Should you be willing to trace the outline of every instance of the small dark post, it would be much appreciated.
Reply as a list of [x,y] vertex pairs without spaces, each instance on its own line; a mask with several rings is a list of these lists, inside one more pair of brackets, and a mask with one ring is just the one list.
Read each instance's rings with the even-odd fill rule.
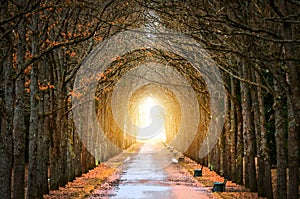
[[228,180],[228,176],[226,176],[224,180],[224,182],[214,182],[214,185],[212,191],[215,192],[225,192],[225,188],[227,180]]
[[194,172],[194,177],[202,176],[202,172],[203,164],[201,168],[202,169],[195,169]]
[[178,162],[184,162],[184,156],[180,156],[178,159]]

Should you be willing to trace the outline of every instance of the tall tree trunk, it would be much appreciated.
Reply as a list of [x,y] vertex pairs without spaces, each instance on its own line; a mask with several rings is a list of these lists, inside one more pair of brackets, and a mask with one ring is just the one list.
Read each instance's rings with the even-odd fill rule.
[[[14,83],[14,71],[12,63],[12,57],[13,37],[12,33],[8,33],[1,41],[1,55],[0,55],[3,60],[4,86],[4,100],[2,101],[4,108],[1,118],[2,122],[1,126],[0,139],[0,192],[0,196],[5,199],[11,198],[11,181],[13,158],[13,124],[14,102],[14,90],[15,92]],[[1,1],[1,20],[4,18],[9,17],[8,8],[8,1]],[[5,30],[9,28],[7,24],[3,26]]]
[[[246,100],[246,87],[244,82],[240,82],[241,96],[241,107],[242,125],[242,129],[243,147],[243,183],[247,189],[248,187],[249,189],[249,172],[248,168],[249,160],[247,153],[248,146],[247,139],[247,135],[246,130],[247,126],[246,120],[247,122],[246,109],[246,104],[245,106]],[[240,76],[243,77],[243,67],[245,66],[239,66]]]
[[[6,75],[5,74],[6,79],[5,88],[5,101],[4,105],[5,109],[3,118],[7,119],[3,124],[3,128],[1,129],[0,144],[0,185],[1,183],[0,190],[0,194],[2,198],[11,198],[11,177],[12,173],[13,155],[13,117],[14,109],[13,111],[14,105],[14,86],[12,78],[12,66],[9,62],[11,61],[6,61],[5,67]],[[7,59],[11,59],[9,55]]]
[[223,132],[219,139],[219,153],[220,169],[220,174],[224,175],[225,171],[225,165],[224,161],[225,163],[224,152],[225,154],[224,148],[225,148],[224,146],[225,142],[224,138],[224,134]]
[[230,79],[231,89],[231,94],[232,96],[230,100],[230,144],[230,158],[231,156],[230,163],[230,169],[231,173],[230,174],[232,179],[235,179],[234,175],[236,171],[236,126],[235,107],[235,103],[233,98],[236,97],[235,94],[235,89],[236,91],[234,79],[231,75]]
[[58,114],[59,112],[57,120],[59,118],[61,119],[56,123],[59,127],[59,132],[60,136],[59,137],[60,141],[59,154],[58,162],[59,168],[59,185],[61,186],[65,185],[68,181],[65,176],[67,168],[67,143],[68,139],[67,132],[68,127],[67,120],[66,116],[64,115],[65,109],[64,100],[64,96],[62,92],[58,98],[58,104],[59,109]]
[[[16,82],[16,94],[14,118],[14,129],[13,133],[14,141],[14,160],[13,171],[14,175],[13,182],[13,198],[18,199],[25,197],[24,187],[25,169],[25,136],[26,132],[25,132],[24,109],[24,97],[25,91],[24,84],[25,82],[24,75],[20,75]],[[18,27],[17,56],[17,60],[18,70],[21,71],[22,69],[22,65],[25,60],[25,49],[26,41],[25,34],[24,19],[21,19]]]
[[[243,169],[243,150],[244,152],[243,145],[243,130],[242,113],[240,105],[241,104],[238,100],[238,97],[236,97],[236,102],[235,106],[236,110],[237,130],[237,137],[236,148],[237,152],[236,167],[235,182],[237,182],[239,184],[243,184],[243,174],[244,176]],[[234,93],[235,96],[238,96],[238,89],[234,87],[235,88]]]
[[40,114],[39,123],[39,140],[38,147],[39,155],[38,153],[39,165],[39,169],[38,167],[39,175],[39,186],[40,194],[44,194],[49,192],[48,183],[48,175],[49,153],[49,100],[49,88],[50,90],[48,77],[49,71],[47,65],[44,63],[40,68],[40,79],[42,80],[40,83],[40,92],[41,97],[39,103],[39,110]]
[[221,170],[220,163],[220,146],[218,141],[215,146],[215,157],[214,155],[215,159],[215,162],[216,168],[219,172],[219,174]]
[[295,199],[299,198],[299,168],[299,161],[298,157],[299,153],[299,134],[297,131],[297,126],[296,124],[294,112],[291,100],[289,95],[288,97],[288,106],[287,104],[288,110],[288,166],[289,170],[288,175],[288,198],[291,199]]
[[[257,87],[252,86],[251,91],[251,97],[254,120],[254,125],[256,141],[257,164],[257,171],[258,169],[257,175],[258,195],[259,196],[265,197],[266,193],[265,194],[264,179],[265,181],[264,174],[264,161],[262,152],[261,141],[261,129],[260,115],[258,102]],[[252,67],[251,70],[251,78],[252,82],[256,82],[256,75],[255,71]]]
[[[50,111],[52,116],[49,122],[50,130],[50,189],[58,189],[59,187],[58,180],[59,182],[58,165],[59,148],[60,142],[56,122],[57,115],[55,111],[56,109],[57,111],[55,94],[54,89],[50,90]],[[55,71],[57,71],[56,67],[56,63],[52,52],[49,56],[50,63],[51,65],[50,70],[51,70],[49,74],[50,76],[50,80],[51,84],[55,84],[53,83],[58,81],[55,78]]]
[[[257,95],[259,110],[260,124],[261,140],[260,144],[261,144],[262,155],[264,164],[264,186],[267,198],[269,199],[273,199],[272,179],[271,176],[270,158],[268,145],[267,144],[267,134],[266,125],[265,110],[265,106],[263,100],[262,91],[261,87],[257,87]],[[258,84],[262,86],[262,81],[260,75],[256,73],[256,79]]]
[[[288,61],[286,64],[288,68],[288,87],[287,91],[288,95],[288,112],[289,124],[288,131],[289,129],[288,144],[288,165],[289,169],[288,194],[289,199],[299,198],[299,165],[298,154],[299,146],[300,122],[300,65],[293,61]],[[293,30],[293,24],[286,22],[284,24],[284,38],[287,40],[291,40],[296,39],[296,34]],[[286,43],[285,46],[286,58],[292,58],[297,57],[296,53],[294,52],[296,47],[290,43]],[[292,5],[286,2],[282,2],[283,11],[286,15],[290,15],[290,10],[294,8]]]
[[74,164],[75,165],[74,172],[74,176],[80,176],[82,173],[81,157],[82,147],[82,143],[80,138],[78,134],[74,130],[74,147],[75,153],[74,151],[75,155]]
[[64,57],[65,50],[61,50],[56,53],[56,58],[55,60],[57,64],[56,66],[57,90],[58,92],[56,97],[57,107],[56,123],[57,139],[59,139],[58,152],[59,150],[57,162],[58,168],[58,177],[59,181],[58,182],[59,186],[63,186],[64,185],[68,182],[65,176],[67,164],[67,146],[68,138],[67,131],[68,127],[66,111],[66,101],[65,103],[66,95],[66,84],[65,80],[67,71],[67,62],[65,56]]
[[[245,186],[250,188],[250,191],[256,192],[257,190],[256,172],[255,161],[254,156],[255,158],[254,149],[255,151],[254,142],[255,144],[253,121],[253,117],[251,109],[252,109],[251,103],[251,99],[249,85],[243,81],[242,86],[242,106],[243,124],[244,140],[245,162],[245,173],[248,175],[245,175]],[[248,67],[244,64],[242,66],[242,70],[243,78],[247,80],[249,80],[249,71]]]
[[224,138],[225,136],[224,143],[224,154],[223,154],[225,158],[224,165],[224,172],[225,176],[231,176],[231,169],[230,171],[231,165],[230,167],[231,160],[230,145],[231,141],[230,128],[231,123],[230,120],[230,99],[229,95],[226,99],[225,106],[225,112],[226,110],[225,119],[225,127]]
[[[299,142],[300,126],[300,65],[296,61],[292,61],[288,60],[290,61],[286,61],[287,71],[287,95],[288,99],[289,135],[288,141],[289,151],[289,166],[289,173],[288,198],[298,198],[299,192],[299,171],[298,173],[299,161],[297,157],[299,146]],[[291,20],[286,20],[284,19],[290,16],[293,16],[293,13],[299,13],[299,6],[295,4],[297,2],[280,0],[278,2],[278,10],[280,14],[283,19],[282,25],[283,25],[282,35],[283,39],[288,41],[297,40],[298,33],[299,29],[297,26],[299,24],[291,22]],[[297,52],[298,47],[293,43],[287,41],[284,45],[284,54],[285,58],[289,59],[293,59],[298,57]]]
[[[27,198],[34,199],[39,197],[38,192],[39,194],[38,180],[39,176],[37,176],[38,163],[38,142],[37,144],[38,138],[38,129],[39,113],[38,106],[40,98],[39,94],[38,75],[38,63],[33,63],[30,76],[30,116],[29,139],[29,153],[28,176],[28,187]],[[35,56],[38,52],[38,40],[39,36],[38,31],[38,18],[39,18],[38,14],[33,14],[32,25],[33,36],[32,41],[32,55]]]
[[275,124],[275,132],[276,148],[277,170],[277,197],[275,198],[286,199],[287,197],[287,189],[286,168],[287,164],[286,161],[286,137],[285,120],[284,109],[285,105],[286,105],[284,101],[285,97],[284,89],[280,86],[283,85],[279,82],[281,77],[277,76],[274,80],[274,90],[275,92],[273,110],[274,108]]
[[297,172],[299,165],[299,161],[297,156],[299,148],[299,144],[300,126],[300,72],[300,66],[295,64],[296,63],[292,64],[288,64],[289,70],[288,68],[289,86],[289,90],[288,94],[290,99],[289,114],[289,147],[290,145],[289,152],[289,171],[290,169],[289,175],[288,198],[291,199],[298,198],[297,193],[299,193],[299,172]]

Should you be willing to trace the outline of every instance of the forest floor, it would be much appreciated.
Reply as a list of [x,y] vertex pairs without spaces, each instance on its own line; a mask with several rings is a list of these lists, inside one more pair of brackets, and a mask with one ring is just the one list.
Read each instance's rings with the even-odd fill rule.
[[[135,152],[139,150],[141,144],[136,144],[118,155],[99,165],[80,177],[78,177],[73,181],[68,183],[65,187],[61,187],[57,190],[51,190],[49,195],[44,195],[44,199],[75,199],[98,198],[110,198],[110,193],[114,193],[110,190],[116,189],[119,186],[124,163],[136,154]],[[168,173],[180,170],[180,173],[183,173],[195,182],[191,186],[195,186],[207,192],[207,198],[227,199],[236,198],[259,198],[256,193],[251,192],[247,189],[230,181],[226,183],[226,192],[212,192],[212,189],[214,182],[223,182],[224,178],[220,176],[214,171],[210,171],[208,167],[203,167],[202,170],[203,175],[199,177],[193,177],[194,169],[198,169],[202,167],[201,165],[187,157],[183,157],[185,159],[177,164],[172,164],[166,169]],[[191,191],[187,189],[188,190],[179,190],[183,193],[187,193]],[[111,197],[113,197],[117,194],[112,194]]]

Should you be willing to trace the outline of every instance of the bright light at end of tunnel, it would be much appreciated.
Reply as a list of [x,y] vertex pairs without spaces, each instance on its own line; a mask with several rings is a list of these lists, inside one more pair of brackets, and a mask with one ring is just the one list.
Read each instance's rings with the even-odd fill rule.
[[158,104],[156,100],[154,98],[150,97],[146,97],[146,98],[142,100],[138,107],[138,123],[140,127],[145,127],[151,124],[151,118],[150,114],[151,108]]
[[147,98],[143,100],[145,101],[141,104],[143,105],[147,108],[150,108],[150,110],[152,106],[153,108],[153,106],[158,104],[156,100],[155,99],[151,97],[147,97]]
[[[151,97],[147,97],[141,101],[138,107],[138,123],[140,128],[138,130],[138,141],[166,141],[165,129],[164,124],[164,116],[160,109],[154,108],[153,107],[157,106],[161,106],[161,105],[155,98]],[[147,137],[143,136],[143,135],[147,134],[148,136]]]

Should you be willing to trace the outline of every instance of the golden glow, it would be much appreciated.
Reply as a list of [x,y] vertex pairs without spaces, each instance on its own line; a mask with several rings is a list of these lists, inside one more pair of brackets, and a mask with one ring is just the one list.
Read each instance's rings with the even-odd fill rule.
[[139,141],[166,141],[166,137],[164,124],[165,116],[164,118],[164,113],[162,110],[162,106],[155,98],[151,97],[147,97],[143,99],[142,99],[138,106],[138,120],[137,122],[139,127],[138,132],[138,136]]
[[157,102],[152,97],[148,97],[143,100],[142,101],[138,106],[138,125],[141,127],[145,127],[151,124],[151,122],[150,111],[153,106],[157,105]]

